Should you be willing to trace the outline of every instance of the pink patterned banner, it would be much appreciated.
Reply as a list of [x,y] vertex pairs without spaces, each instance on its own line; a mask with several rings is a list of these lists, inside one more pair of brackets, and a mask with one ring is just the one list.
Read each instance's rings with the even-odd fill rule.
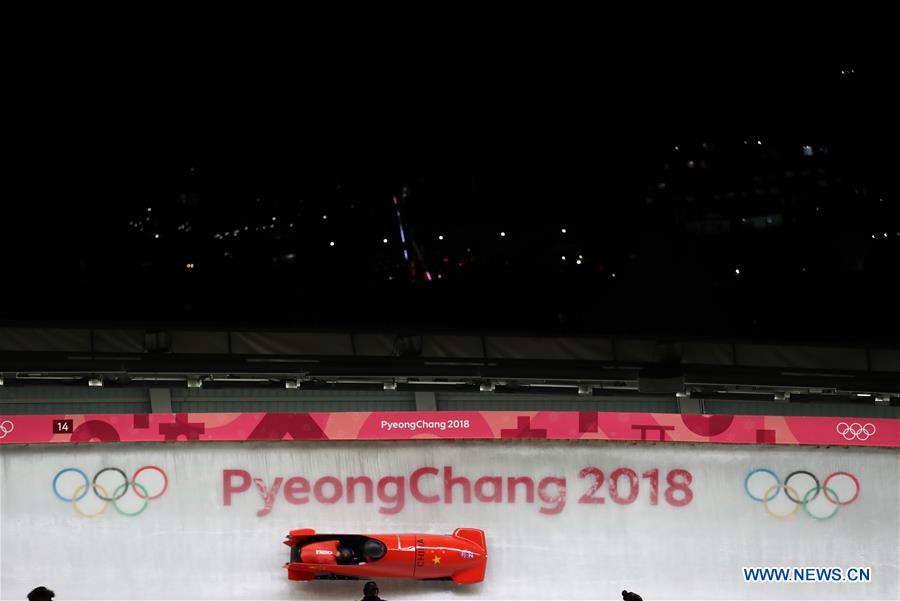
[[284,440],[396,440],[419,439],[548,439],[715,443],[900,447],[900,419],[775,416],[688,415],[657,413],[469,411],[464,412],[232,413],[156,414],[40,415],[0,416],[0,444]]

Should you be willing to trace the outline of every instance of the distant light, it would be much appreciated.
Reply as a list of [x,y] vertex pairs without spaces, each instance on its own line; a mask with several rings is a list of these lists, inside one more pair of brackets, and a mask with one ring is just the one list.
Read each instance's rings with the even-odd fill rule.
[[675,147],[674,145],[674,150],[677,151],[679,151],[679,147],[677,144]]
[[581,259],[577,259],[576,262],[577,265],[581,265],[582,264],[582,260]]
[[564,261],[566,261],[566,256],[562,255],[564,256],[561,256],[561,260]]
[[468,247],[466,248],[466,252],[471,253],[472,251],[472,249]]
[[277,217],[273,216],[272,219],[273,222],[277,220]]
[[578,259],[583,259],[583,255],[579,254],[578,257]]
[[611,277],[614,278],[616,277],[616,273],[614,271],[612,274],[611,272]]
[[693,160],[689,160],[688,162],[687,160],[687,168],[692,169],[695,167],[695,163]]
[[244,226],[244,231],[248,231],[249,230],[249,226]]
[[443,241],[444,237],[443,235],[438,235],[438,240]]
[[327,215],[323,214],[322,217],[323,220],[327,220]]
[[388,238],[383,238],[382,242],[385,244],[389,243],[388,242]]
[[152,212],[152,207],[148,207],[147,210],[147,212]]
[[335,242],[334,241],[330,241],[329,244],[329,246],[333,247],[335,246]]
[[802,152],[803,156],[813,156],[814,152],[813,147],[809,145],[806,145],[802,146]]
[[872,239],[875,239],[876,235],[874,234],[872,234]]
[[294,223],[289,223],[289,228],[293,228],[294,227]]
[[757,140],[757,145],[762,145],[762,141],[761,140]]
[[194,263],[187,263],[186,266],[187,269],[190,270],[194,269]]
[[734,270],[736,275],[740,275],[741,272],[739,268],[737,268]]
[[102,378],[98,377],[91,377],[88,381],[89,388],[90,387],[103,387],[103,382]]
[[503,231],[501,231],[500,234],[501,237],[505,237],[506,235],[507,234]]
[[883,233],[883,237],[886,238],[888,237],[888,233],[884,232],[886,233]]
[[157,233],[158,234],[154,234],[154,238],[157,239],[161,238],[159,237],[161,236]]
[[565,234],[567,233],[567,229],[565,227],[561,228],[561,234]]

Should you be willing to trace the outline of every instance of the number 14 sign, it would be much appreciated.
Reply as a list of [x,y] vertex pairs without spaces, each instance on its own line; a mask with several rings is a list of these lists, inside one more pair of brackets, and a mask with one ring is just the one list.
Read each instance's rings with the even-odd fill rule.
[[55,419],[52,423],[52,434],[60,434],[71,433],[73,429],[73,419],[63,420],[59,419]]

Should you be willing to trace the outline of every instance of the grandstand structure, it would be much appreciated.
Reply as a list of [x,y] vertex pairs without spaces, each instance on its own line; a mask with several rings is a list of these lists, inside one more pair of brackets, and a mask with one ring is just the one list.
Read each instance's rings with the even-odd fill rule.
[[481,332],[314,331],[164,327],[66,327],[17,324],[0,328],[0,412],[5,414],[174,413],[278,411],[375,411],[536,410],[870,417],[900,418],[900,347],[723,340],[609,336],[518,335]]

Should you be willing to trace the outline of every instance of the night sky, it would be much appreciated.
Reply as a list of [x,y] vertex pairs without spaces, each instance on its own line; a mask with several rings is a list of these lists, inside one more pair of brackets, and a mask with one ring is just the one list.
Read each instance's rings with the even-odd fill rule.
[[778,6],[741,5],[632,7],[394,2],[263,7],[247,4],[42,6],[33,2],[5,20],[4,106],[0,321],[221,323],[310,327],[477,329],[892,341],[900,332],[892,305],[900,251],[897,108],[896,3]]

